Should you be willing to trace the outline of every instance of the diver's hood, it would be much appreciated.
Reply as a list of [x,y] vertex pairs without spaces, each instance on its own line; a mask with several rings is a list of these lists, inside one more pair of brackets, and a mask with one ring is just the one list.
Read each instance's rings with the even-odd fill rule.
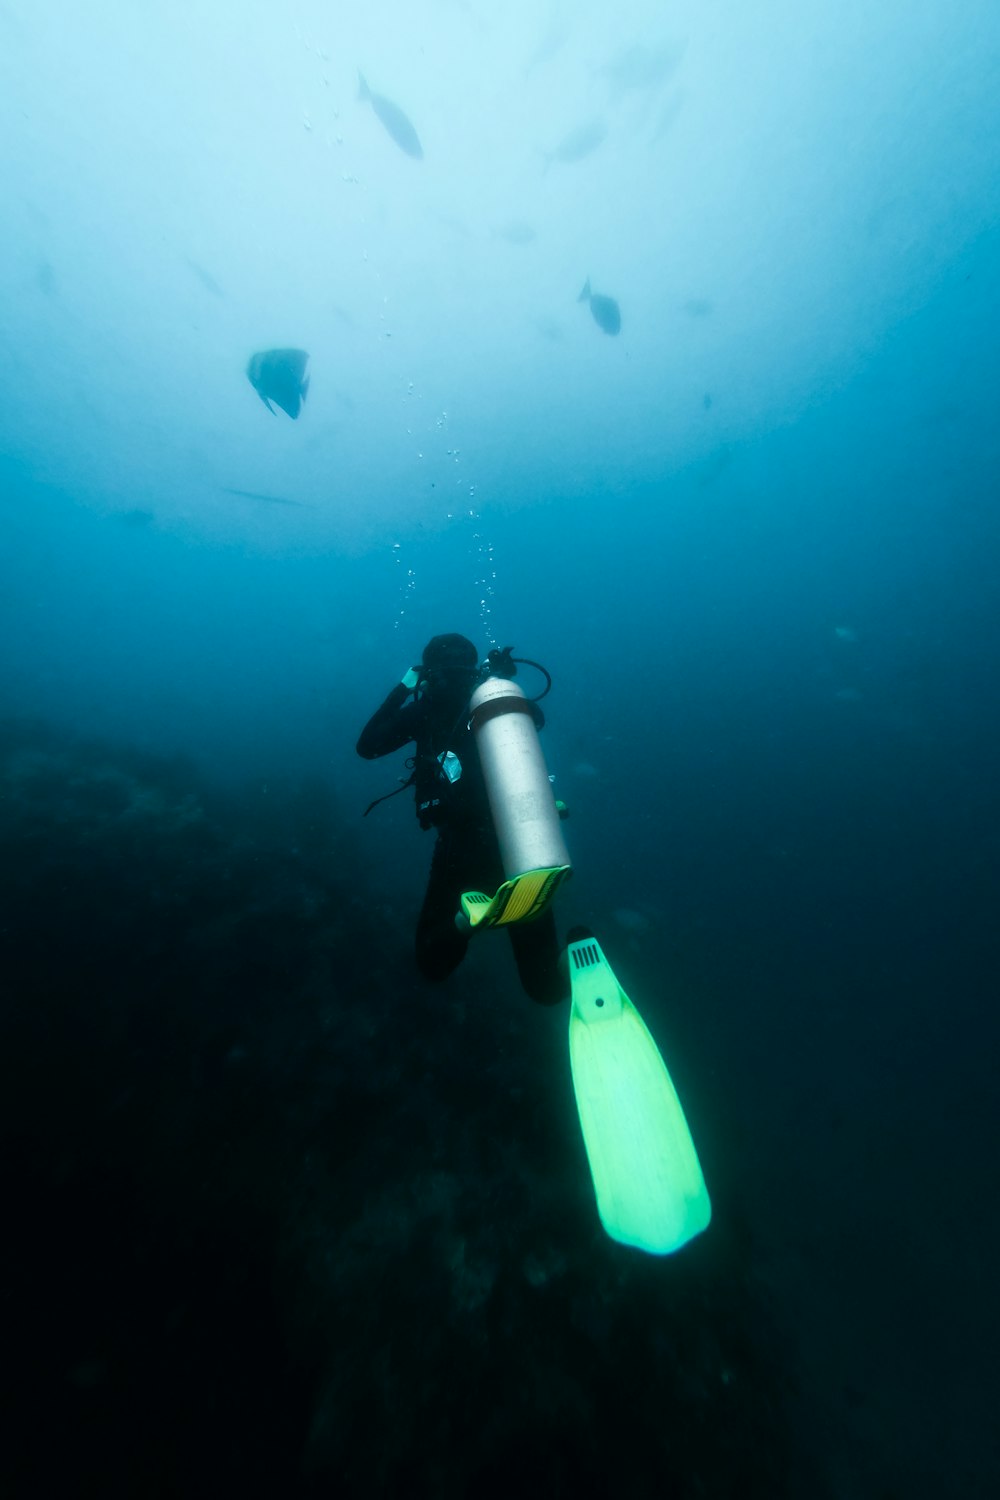
[[434,636],[424,649],[422,665],[427,672],[443,671],[447,672],[458,671],[475,672],[478,667],[478,653],[473,642],[461,634],[451,633]]

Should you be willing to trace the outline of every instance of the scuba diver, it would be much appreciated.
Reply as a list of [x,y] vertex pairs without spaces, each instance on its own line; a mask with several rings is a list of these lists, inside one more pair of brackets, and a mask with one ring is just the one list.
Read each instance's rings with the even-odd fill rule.
[[602,1225],[612,1239],[652,1254],[671,1254],[708,1226],[712,1210],[697,1155],[677,1093],[656,1043],[588,928],[571,930],[564,957],[560,952],[550,901],[572,869],[559,824],[564,811],[555,800],[537,734],[544,721],[539,705],[513,681],[519,661],[537,668],[551,685],[546,668],[495,648],[480,667],[474,643],[459,634],[433,636],[419,665],[409,669],[361,731],[356,750],[370,760],[414,744],[409,778],[395,791],[414,786],[419,824],[437,834],[427,889],[416,930],[416,964],[427,979],[441,981],[453,972],[464,957],[472,930],[507,925],[522,986],[533,1000],[548,1005],[569,999],[569,1049],[574,1092]]
[[[505,869],[482,763],[475,741],[470,700],[484,680],[507,682],[517,672],[509,650],[491,652],[487,668],[480,668],[476,647],[467,637],[453,633],[434,636],[425,648],[421,663],[409,669],[369,720],[356,743],[359,756],[376,759],[414,743],[407,786],[414,786],[418,820],[422,829],[435,829],[437,836],[427,888],[416,929],[416,962],[421,973],[432,981],[444,980],[456,969],[467,951],[471,928],[461,917],[465,892],[493,892],[504,885]],[[553,914],[546,901],[536,916],[511,922],[508,929],[520,980],[527,994],[538,1003],[552,1005],[570,997],[570,982],[561,957]],[[517,694],[519,708],[540,729],[545,722],[541,709],[511,684],[509,691]]]

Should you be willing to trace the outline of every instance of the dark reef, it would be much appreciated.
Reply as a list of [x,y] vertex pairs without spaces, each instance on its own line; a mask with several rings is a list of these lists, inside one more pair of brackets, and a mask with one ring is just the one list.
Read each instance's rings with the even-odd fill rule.
[[5,1202],[7,1427],[0,1468],[3,1494],[208,1495],[768,1497],[823,1495],[797,1448],[789,1412],[791,1364],[754,1276],[750,1244],[721,1182],[711,1232],[676,1258],[658,1261],[618,1248],[601,1234],[574,1118],[560,1019],[459,980],[434,991],[411,974],[408,911],[387,923],[373,892],[359,886],[355,841],[323,786],[274,782],[234,795],[205,786],[192,766],[67,737],[36,723],[0,727]]

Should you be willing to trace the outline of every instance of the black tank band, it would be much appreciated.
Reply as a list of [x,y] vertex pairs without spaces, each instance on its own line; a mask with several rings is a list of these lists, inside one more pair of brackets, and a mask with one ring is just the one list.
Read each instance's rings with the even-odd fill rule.
[[501,715],[513,712],[527,714],[534,717],[532,704],[525,698],[510,695],[492,699],[478,706],[472,713],[469,720],[470,727],[475,731],[491,720]]

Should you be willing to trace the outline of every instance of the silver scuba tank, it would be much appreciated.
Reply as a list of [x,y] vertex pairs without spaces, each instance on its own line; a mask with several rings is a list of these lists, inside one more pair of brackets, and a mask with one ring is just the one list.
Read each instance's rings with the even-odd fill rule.
[[528,871],[570,865],[554,796],[530,706],[520,687],[508,678],[490,676],[476,688],[471,697],[469,718],[478,752],[506,878],[511,879]]

